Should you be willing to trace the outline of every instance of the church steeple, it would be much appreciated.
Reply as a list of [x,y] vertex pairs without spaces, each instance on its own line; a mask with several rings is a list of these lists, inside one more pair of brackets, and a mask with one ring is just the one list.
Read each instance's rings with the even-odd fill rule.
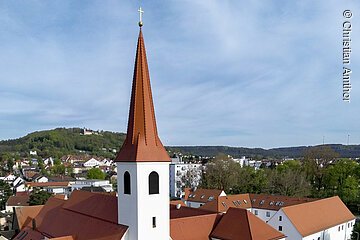
[[140,7],[140,31],[138,40],[134,72],[129,114],[127,134],[125,141],[115,160],[117,165],[118,201],[118,223],[129,227],[128,228],[126,239],[131,240],[144,240],[151,239],[164,240],[169,239],[170,234],[169,191],[169,169],[170,159],[158,136],[148,68],[144,41],[142,33],[142,11]]
[[142,22],[141,17],[139,24],[141,23],[137,46],[136,58],[135,63],[132,90],[126,139],[123,145],[115,160],[119,162],[164,162],[171,161],[158,136],[153,102],[150,82],[150,78],[143,35],[141,30]]

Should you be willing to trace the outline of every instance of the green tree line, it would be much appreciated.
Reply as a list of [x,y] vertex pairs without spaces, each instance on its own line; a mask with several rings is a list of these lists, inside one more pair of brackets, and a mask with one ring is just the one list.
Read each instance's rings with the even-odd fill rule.
[[231,194],[246,193],[261,193],[283,195],[297,197],[306,197],[323,198],[338,195],[351,210],[356,211],[360,203],[359,195],[360,193],[360,166],[355,160],[340,158],[338,154],[330,148],[325,146],[310,148],[306,151],[302,160],[294,160],[286,161],[279,165],[275,165],[269,168],[260,168],[258,171],[251,167],[242,167],[237,163],[230,159],[225,155],[219,155],[209,162],[203,174],[202,183],[201,187],[222,189]]

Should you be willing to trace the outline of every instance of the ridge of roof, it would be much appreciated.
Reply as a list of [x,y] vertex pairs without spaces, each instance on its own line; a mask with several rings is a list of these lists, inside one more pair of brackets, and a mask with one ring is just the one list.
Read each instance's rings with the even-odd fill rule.
[[170,158],[161,141],[158,135],[153,101],[150,81],[150,77],[146,55],[145,45],[141,28],[140,29],[138,40],[134,71],[131,97],[127,133],[126,138],[115,160],[117,162],[170,162]]

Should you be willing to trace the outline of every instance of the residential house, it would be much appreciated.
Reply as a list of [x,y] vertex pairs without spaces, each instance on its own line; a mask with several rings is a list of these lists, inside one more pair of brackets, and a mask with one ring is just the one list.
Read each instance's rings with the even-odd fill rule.
[[72,192],[76,190],[80,190],[84,188],[84,187],[88,188],[89,187],[99,187],[103,188],[106,192],[111,192],[113,191],[112,184],[110,184],[109,180],[99,180],[87,179],[85,180],[77,180],[70,185],[71,189],[71,193]]
[[68,196],[70,195],[70,190],[71,188],[69,182],[26,182],[25,185],[26,190],[30,192],[31,192],[35,189],[43,190],[56,195],[59,194],[64,194]]
[[13,209],[24,206],[29,206],[29,202],[28,204],[29,198],[29,193],[25,192],[21,192],[23,193],[18,193],[14,196],[10,196],[6,203],[5,208],[6,211],[9,212],[13,212]]

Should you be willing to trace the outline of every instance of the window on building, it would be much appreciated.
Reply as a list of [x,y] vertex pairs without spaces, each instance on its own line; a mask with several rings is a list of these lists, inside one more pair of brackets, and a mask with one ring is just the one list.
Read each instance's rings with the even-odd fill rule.
[[157,172],[154,171],[149,174],[149,194],[159,194],[159,176]]
[[130,184],[131,186],[130,174],[127,170],[124,174],[124,194],[129,194],[130,196],[131,192],[131,189]]
[[266,212],[266,217],[270,217],[270,212]]
[[254,214],[257,215],[258,215],[258,210],[254,210]]
[[318,240],[320,240],[320,237],[318,237]]
[[279,221],[282,221],[282,216],[279,216]]
[[340,225],[338,228],[338,231],[340,231]]
[[279,231],[282,231],[283,229],[282,225],[281,227],[280,225],[278,228]]
[[156,228],[156,217],[152,217],[152,227],[155,228]]
[[341,226],[342,230],[344,229],[344,225]]

